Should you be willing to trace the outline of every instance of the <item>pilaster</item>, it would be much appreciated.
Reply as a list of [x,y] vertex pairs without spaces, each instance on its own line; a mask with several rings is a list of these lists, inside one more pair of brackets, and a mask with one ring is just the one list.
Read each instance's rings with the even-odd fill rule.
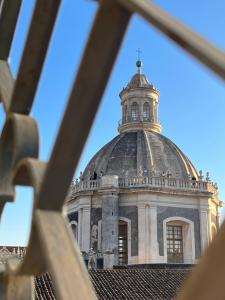
[[153,205],[150,205],[149,209],[150,211],[150,248],[150,262],[156,262],[157,259],[159,255],[159,250],[157,236],[157,207]]
[[81,249],[87,253],[89,252],[90,248],[90,220],[91,214],[90,205],[88,205],[83,207],[82,225],[82,236]]
[[208,247],[210,238],[209,235],[209,231],[208,212],[208,208],[200,208],[200,212],[199,210],[200,216],[200,220],[201,238],[201,249],[202,255],[207,247]]
[[138,258],[139,264],[142,264],[146,262],[146,232],[145,228],[146,224],[146,219],[145,204],[138,204]]

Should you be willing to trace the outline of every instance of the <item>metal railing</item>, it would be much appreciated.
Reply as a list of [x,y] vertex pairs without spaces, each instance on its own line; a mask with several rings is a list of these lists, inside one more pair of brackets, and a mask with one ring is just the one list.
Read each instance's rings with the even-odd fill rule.
[[[225,80],[225,60],[224,53],[198,35],[187,28],[161,9],[148,0],[109,0],[99,1],[99,6],[70,96],[50,159],[46,164],[38,160],[38,148],[39,144],[38,127],[35,120],[30,115],[34,98],[54,25],[61,0],[37,0],[34,10],[17,77],[13,78],[8,59],[14,32],[22,0],[0,0],[0,98],[3,103],[6,119],[1,137],[0,148],[0,201],[1,213],[6,202],[14,200],[15,185],[33,186],[34,190],[34,202],[31,233],[27,252],[23,262],[19,266],[13,261],[9,261],[7,267],[1,271],[0,282],[0,291],[1,299],[16,300],[33,299],[33,276],[49,270],[54,283],[57,299],[95,299],[94,293],[85,270],[81,262],[79,252],[73,242],[62,214],[62,209],[70,183],[98,108],[111,71],[132,14],[137,13]],[[225,226],[224,224],[181,293],[179,299],[215,299],[219,300],[225,297],[224,281],[225,265]],[[73,134],[69,134],[71,128],[76,128]],[[104,39],[104,47],[101,46]]]

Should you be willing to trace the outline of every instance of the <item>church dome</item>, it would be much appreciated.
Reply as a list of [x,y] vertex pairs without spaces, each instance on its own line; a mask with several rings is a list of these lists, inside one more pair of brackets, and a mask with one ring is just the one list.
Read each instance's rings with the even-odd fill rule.
[[154,86],[151,83],[150,84],[147,78],[144,74],[140,73],[136,73],[131,79],[127,86],[127,88],[131,88],[144,87],[152,88]]
[[147,176],[162,176],[163,174],[167,174],[172,178],[188,179],[194,177],[198,180],[199,178],[198,173],[188,158],[173,142],[164,136],[156,132],[152,131],[139,130],[134,132],[124,132],[120,134],[98,151],[96,155],[90,161],[85,170],[83,175],[85,179],[89,179],[95,173],[98,175],[102,174],[107,175],[117,175],[120,177]]
[[141,71],[142,63],[139,59],[136,64],[138,68],[137,72],[131,79],[127,85],[120,94],[122,110],[122,118],[118,129],[120,134],[107,144],[91,159],[84,172],[83,176],[85,180],[94,179],[103,175],[116,175],[121,178],[126,177],[146,176],[151,177],[156,177],[167,176],[173,178],[186,179],[195,178],[196,180],[200,179],[198,173],[190,161],[185,155],[171,140],[160,134],[162,127],[158,119],[158,115],[159,93],[148,80],[146,76]]
[[120,95],[121,95],[126,91],[128,91],[132,89],[142,88],[146,88],[154,91],[159,94],[159,92],[154,85],[150,82],[149,81],[146,75],[140,72],[136,72],[138,73],[134,74],[128,83],[126,87],[122,90]]

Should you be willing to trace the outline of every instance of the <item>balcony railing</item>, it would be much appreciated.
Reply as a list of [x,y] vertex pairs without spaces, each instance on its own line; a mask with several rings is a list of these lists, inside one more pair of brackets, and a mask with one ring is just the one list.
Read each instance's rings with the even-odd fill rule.
[[118,127],[120,127],[122,125],[129,123],[146,122],[148,122],[156,124],[162,125],[161,121],[159,119],[156,121],[153,120],[153,118],[147,117],[136,117],[138,118],[127,117],[126,119],[124,118],[119,120],[118,123]]
[[[206,192],[217,193],[217,185],[209,181],[186,180],[177,178],[171,178],[160,176],[162,177],[142,177],[135,177],[119,178],[118,183],[118,188],[132,188],[132,187],[136,188],[140,187],[147,188],[157,188],[183,190]],[[97,190],[102,188],[102,182],[100,178],[96,180],[92,180],[82,181],[83,180],[73,182],[71,190],[72,198],[76,192],[86,191]]]

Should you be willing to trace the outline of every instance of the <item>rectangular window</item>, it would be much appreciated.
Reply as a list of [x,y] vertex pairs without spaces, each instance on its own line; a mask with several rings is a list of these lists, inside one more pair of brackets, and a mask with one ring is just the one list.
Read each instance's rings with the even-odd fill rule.
[[167,225],[167,255],[168,263],[183,263],[183,239],[182,226],[172,225]]

